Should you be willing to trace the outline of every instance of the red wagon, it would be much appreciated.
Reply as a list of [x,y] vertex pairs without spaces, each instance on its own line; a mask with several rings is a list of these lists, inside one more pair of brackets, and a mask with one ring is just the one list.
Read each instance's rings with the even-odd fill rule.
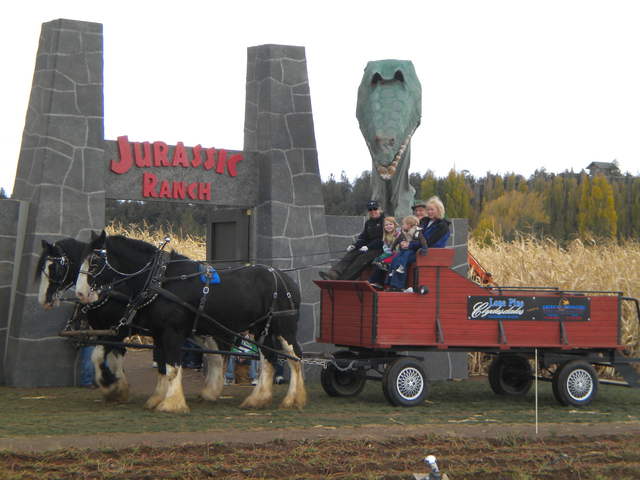
[[640,320],[640,307],[637,299],[623,296],[622,292],[596,291],[569,291],[545,287],[482,287],[452,270],[454,249],[429,249],[427,256],[419,256],[409,273],[414,293],[378,291],[364,281],[315,281],[321,289],[321,317],[318,341],[343,347],[323,371],[321,378],[325,391],[332,396],[350,396],[359,394],[367,379],[381,380],[385,397],[392,405],[409,406],[421,403],[427,395],[427,378],[420,358],[398,353],[409,350],[483,351],[495,355],[489,370],[489,383],[496,394],[525,395],[531,386],[533,374],[530,360],[537,351],[540,367],[547,368],[557,366],[552,379],[555,398],[564,405],[586,405],[595,398],[599,382],[593,365],[613,366],[625,378],[627,386],[640,387],[640,379],[631,364],[640,360],[625,357],[622,352],[627,346],[621,344],[621,313],[623,301],[633,302]]

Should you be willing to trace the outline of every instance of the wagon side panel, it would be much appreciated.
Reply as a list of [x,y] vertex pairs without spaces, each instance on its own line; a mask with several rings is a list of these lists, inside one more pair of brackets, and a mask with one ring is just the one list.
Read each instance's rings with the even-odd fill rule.
[[439,276],[440,304],[440,318],[443,342],[448,345],[457,346],[475,345],[481,347],[494,346],[499,343],[500,333],[497,324],[493,322],[478,322],[469,320],[467,313],[467,302],[469,297],[473,295],[485,295],[486,291],[469,280],[464,278],[447,268],[438,267],[435,271],[436,276]]
[[317,282],[321,287],[321,315],[318,342],[367,347],[372,347],[375,334],[374,323],[376,312],[375,292],[353,282],[330,282]]

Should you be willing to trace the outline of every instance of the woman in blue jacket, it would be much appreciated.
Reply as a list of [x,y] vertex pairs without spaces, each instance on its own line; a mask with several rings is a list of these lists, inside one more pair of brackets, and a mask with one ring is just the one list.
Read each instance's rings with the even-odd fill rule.
[[444,218],[445,210],[443,203],[437,196],[433,196],[425,203],[426,211],[426,216],[420,220],[420,229],[416,238],[410,242],[402,242],[400,247],[406,249],[406,253],[399,255],[392,261],[389,274],[387,281],[392,291],[403,291],[406,287],[406,281],[408,265],[416,260],[416,251],[421,250],[423,254],[426,254],[426,248],[444,248],[450,235],[450,221]]

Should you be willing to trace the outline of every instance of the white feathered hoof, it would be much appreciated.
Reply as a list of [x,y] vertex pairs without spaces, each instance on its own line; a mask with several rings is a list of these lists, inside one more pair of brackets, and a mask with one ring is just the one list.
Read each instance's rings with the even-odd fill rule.
[[307,401],[307,396],[306,391],[303,387],[294,395],[287,395],[280,404],[279,408],[284,409],[294,409],[303,410],[306,405]]
[[272,398],[267,396],[251,395],[245,399],[240,406],[240,408],[247,409],[263,409],[269,407],[271,404]]
[[103,391],[104,400],[108,402],[117,403],[123,403],[128,401],[129,395],[129,387],[128,383],[125,379],[124,381],[119,381],[114,384],[109,388],[104,390]]
[[144,406],[145,409],[154,410],[161,402],[163,398],[159,395],[152,395],[146,402]]
[[199,395],[203,400],[208,401],[214,402],[218,400],[220,396],[221,392],[216,391],[208,388],[204,388],[200,393]]
[[170,401],[173,399],[166,399],[157,406],[155,410],[159,412],[177,414],[186,414],[190,412],[190,410],[186,403],[187,402],[174,401]]

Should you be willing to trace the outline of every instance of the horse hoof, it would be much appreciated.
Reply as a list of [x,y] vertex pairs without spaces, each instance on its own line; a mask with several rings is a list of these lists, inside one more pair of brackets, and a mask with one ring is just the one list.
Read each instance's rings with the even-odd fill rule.
[[156,408],[155,410],[159,412],[167,413],[180,414],[186,414],[190,412],[189,408],[186,404],[182,405],[169,405],[165,402],[161,402]]
[[145,404],[144,407],[146,409],[152,410],[156,408],[160,403],[162,399],[159,397],[150,397]]
[[117,387],[103,391],[104,400],[108,402],[115,403],[123,403],[128,401],[129,393],[129,387],[127,383],[122,384],[116,384]]
[[240,408],[245,409],[261,409],[266,408],[268,407],[270,403],[270,399],[259,401],[251,400],[248,398],[244,400],[240,406]]
[[200,396],[203,400],[208,401],[214,402],[217,401],[220,395],[219,393],[215,394],[208,391],[208,390],[204,390],[200,392]]
[[292,410],[291,409],[303,410],[303,409],[305,405],[304,404],[300,404],[294,400],[288,401],[286,399],[281,402],[279,408],[282,409]]
[[124,403],[128,401],[128,391],[115,390],[108,392],[104,395],[104,401],[111,403]]

